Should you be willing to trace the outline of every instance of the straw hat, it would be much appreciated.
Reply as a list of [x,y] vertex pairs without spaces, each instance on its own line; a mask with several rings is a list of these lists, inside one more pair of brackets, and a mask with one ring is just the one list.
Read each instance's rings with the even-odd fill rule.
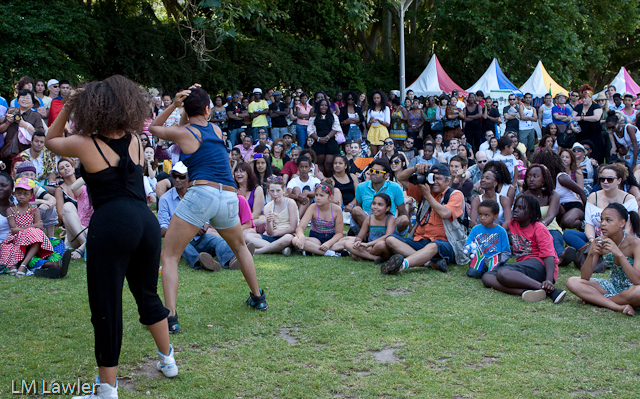
[[600,92],[602,93],[599,93],[595,99],[595,101],[603,100],[607,100],[607,98],[604,93]]

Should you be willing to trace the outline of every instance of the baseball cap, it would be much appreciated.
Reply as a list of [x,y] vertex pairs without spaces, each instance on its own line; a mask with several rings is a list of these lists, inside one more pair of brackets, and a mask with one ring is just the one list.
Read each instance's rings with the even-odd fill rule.
[[293,137],[293,135],[289,132],[287,132],[283,134],[283,137],[289,135],[287,136]]
[[54,85],[59,84],[59,81],[56,79],[50,79],[47,83],[47,87]]
[[177,163],[172,167],[171,171],[175,171],[178,173],[183,175],[188,173],[188,169],[181,161]]
[[586,150],[584,146],[580,143],[577,142],[573,144],[572,149],[572,150],[578,148],[582,150],[582,151],[586,153]]
[[275,96],[278,95],[282,95],[282,94],[281,92],[276,90],[276,92],[275,90],[272,94]]
[[255,93],[259,93],[262,94],[262,90],[259,88],[254,88],[253,91],[254,95]]
[[26,178],[19,178],[16,182],[15,186],[16,190],[17,188],[21,188],[27,190],[34,190],[35,186],[35,184],[33,180]]
[[430,173],[438,174],[446,177],[450,177],[451,175],[449,168],[445,165],[441,164],[436,164],[438,165],[433,165],[429,170]]

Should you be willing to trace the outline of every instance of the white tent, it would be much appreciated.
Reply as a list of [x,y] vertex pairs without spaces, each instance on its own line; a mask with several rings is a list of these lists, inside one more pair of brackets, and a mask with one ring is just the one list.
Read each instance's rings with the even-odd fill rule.
[[548,92],[554,96],[559,93],[568,94],[567,90],[562,87],[552,79],[546,70],[541,61],[539,61],[535,69],[530,77],[520,89],[524,94],[531,93],[533,97],[544,97]]
[[466,91],[470,93],[474,93],[480,90],[487,96],[492,91],[498,91],[511,90],[513,93],[518,91],[517,87],[506,77],[502,71],[496,58],[495,57],[489,67],[479,80]]
[[459,94],[466,95],[466,92],[461,88],[449,77],[440,64],[438,59],[435,54],[434,54],[427,66],[421,74],[406,90],[412,90],[416,96],[420,96],[439,95],[443,93],[450,93],[454,90],[458,90]]

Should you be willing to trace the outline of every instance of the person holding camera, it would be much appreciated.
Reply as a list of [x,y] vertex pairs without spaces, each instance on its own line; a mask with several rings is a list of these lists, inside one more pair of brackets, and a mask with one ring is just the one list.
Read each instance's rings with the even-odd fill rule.
[[462,252],[463,246],[466,239],[466,229],[461,226],[457,219],[464,215],[464,197],[461,191],[450,189],[451,175],[449,168],[445,165],[440,164],[431,166],[423,163],[407,169],[398,174],[398,181],[408,184],[407,194],[416,199],[420,204],[416,216],[416,223],[409,237],[394,234],[386,238],[386,244],[394,255],[385,263],[381,265],[381,274],[395,274],[411,267],[420,267],[427,265],[432,268],[444,272],[448,271],[447,265],[452,262],[468,260]]
[[45,132],[43,119],[39,113],[33,110],[34,104],[39,104],[36,99],[34,93],[30,90],[24,89],[19,92],[17,100],[18,104],[18,108],[10,108],[7,112],[5,120],[0,126],[0,134],[7,132],[4,141],[4,145],[0,151],[0,157],[5,164],[10,164],[12,158],[19,154],[30,147],[33,136],[36,132]]

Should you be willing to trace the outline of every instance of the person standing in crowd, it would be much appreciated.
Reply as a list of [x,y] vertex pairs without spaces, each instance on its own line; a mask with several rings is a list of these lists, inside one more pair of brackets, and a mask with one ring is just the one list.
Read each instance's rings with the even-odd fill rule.
[[268,132],[268,123],[267,116],[269,112],[269,105],[267,101],[262,98],[262,90],[259,88],[254,88],[253,93],[253,100],[248,107],[248,114],[251,119],[252,133],[251,131],[252,140],[254,141],[258,139],[258,130],[261,128]]
[[559,133],[565,133],[569,127],[571,122],[571,110],[565,106],[566,99],[567,99],[566,95],[562,93],[557,93],[555,99],[556,97],[556,104],[552,108],[552,121],[557,127]]
[[636,120],[637,112],[633,106],[634,98],[630,93],[625,93],[623,97],[624,108],[621,112],[625,119],[625,123],[630,124],[636,125]]
[[[257,310],[267,311],[266,297],[263,291],[259,288],[253,259],[244,239],[238,215],[239,211],[237,190],[228,162],[221,162],[228,157],[222,139],[222,132],[207,121],[211,111],[209,107],[209,95],[197,84],[178,94],[174,103],[153,121],[150,130],[155,136],[178,143],[182,152],[180,158],[189,171],[190,189],[178,206],[169,226],[165,239],[162,254],[163,271],[162,276],[165,302],[170,312],[169,323],[173,330],[179,331],[178,316],[176,310],[178,284],[178,262],[186,246],[203,227],[208,222],[229,245],[240,264],[240,268],[251,290],[247,305]],[[176,107],[183,104],[190,123],[184,126],[161,127],[165,120]]]
[[229,139],[234,147],[239,143],[239,135],[243,130],[244,120],[248,115],[247,109],[239,101],[239,92],[233,92],[231,103],[226,108],[228,123],[228,133]]
[[578,92],[574,91],[573,91],[569,93],[569,103],[565,105],[570,109],[572,113],[577,105],[581,103],[580,100],[580,96]]
[[553,122],[553,98],[551,94],[547,93],[544,97],[544,103],[539,107],[538,112],[538,124],[542,132],[546,127],[546,126]]
[[615,86],[613,85],[609,85],[605,91],[605,98],[607,102],[608,107],[614,106],[613,97],[617,90]]
[[523,102],[519,107],[519,121],[518,140],[526,146],[527,156],[530,156],[535,149],[536,133],[533,126],[533,123],[538,121],[536,110],[531,104],[532,100],[532,93],[526,93],[523,98]]
[[423,147],[423,140],[420,134],[423,128],[427,131],[430,131],[430,125],[429,121],[425,126],[425,115],[432,114],[432,120],[435,120],[435,116],[436,110],[435,103],[433,100],[433,96],[430,96],[427,104],[432,106],[431,108],[427,108],[425,114],[420,106],[420,102],[417,98],[413,100],[411,108],[409,111],[409,119],[407,133],[407,137],[411,139],[417,149],[422,151]]
[[288,132],[288,127],[286,118],[289,114],[289,107],[285,103],[281,101],[282,95],[281,91],[273,91],[273,103],[269,105],[269,115],[271,119],[271,137],[273,140],[281,138]]
[[33,110],[34,104],[38,101],[32,91],[24,89],[18,93],[18,108],[8,113],[3,124],[0,125],[0,134],[6,132],[4,139],[4,145],[0,150],[0,157],[5,164],[10,164],[11,159],[31,146],[30,142],[34,133],[45,133],[45,126],[41,115]]
[[624,106],[622,102],[622,97],[620,93],[614,93],[612,99],[613,97],[613,104],[608,106],[609,110],[618,111],[622,111],[623,108],[624,110]]
[[[482,141],[482,125],[483,111],[481,106],[476,103],[476,96],[474,93],[470,93],[467,98],[467,104],[463,112],[462,118],[465,123],[465,127],[464,132],[469,142],[472,146],[473,150],[477,152]],[[458,137],[460,135],[450,137],[445,133],[445,141],[448,142],[454,137]]]
[[[157,293],[157,283],[161,246],[160,229],[156,218],[147,206],[144,193],[142,170],[143,149],[137,135],[144,123],[148,106],[138,85],[124,77],[115,75],[100,82],[88,83],[67,101],[52,125],[46,138],[46,145],[53,152],[62,156],[77,157],[81,160],[81,173],[91,192],[95,212],[92,218],[88,238],[87,283],[95,337],[95,350],[98,367],[96,393],[98,397],[117,398],[116,374],[122,339],[122,290],[125,276],[138,306],[140,321],[148,327],[158,347],[159,368],[167,378],[179,374],[169,338],[167,323],[168,310],[164,307]],[[72,113],[76,134],[64,138],[64,127]],[[99,107],[103,112],[95,114]],[[123,114],[122,109],[131,111]]]
[[212,110],[212,115],[210,121],[217,126],[222,130],[227,130],[227,113],[225,105],[227,105],[224,100],[223,96],[216,96],[213,102],[214,106]]
[[583,85],[580,91],[582,98],[582,103],[575,106],[572,113],[573,118],[579,125],[581,130],[578,135],[578,141],[581,142],[588,140],[594,144],[593,153],[593,158],[597,160],[600,164],[604,162],[605,148],[605,144],[601,132],[601,126],[600,122],[602,114],[602,110],[600,106],[592,101],[593,91],[589,85]]
[[362,113],[362,109],[356,104],[356,98],[357,94],[353,91],[349,91],[346,95],[346,104],[340,111],[339,118],[342,129],[346,139],[360,144],[362,140],[362,134],[359,126],[364,122],[364,117]]
[[391,122],[390,110],[387,104],[387,99],[384,93],[379,90],[377,90],[372,93],[367,117],[367,125],[368,133],[367,138],[371,144],[372,154],[373,155],[377,154],[384,141],[389,135],[388,129]]
[[505,133],[514,132],[518,135],[519,129],[519,107],[517,102],[517,98],[515,94],[509,94],[508,99],[508,105],[503,108],[503,116],[506,122]]
[[606,121],[607,130],[611,138],[611,142],[615,144],[615,148],[611,150],[613,155],[617,152],[618,157],[625,160],[631,167],[632,171],[636,171],[636,167],[639,163],[640,156],[639,152],[640,130],[634,124],[627,122],[625,117],[622,112],[609,111]]
[[302,148],[305,144],[308,136],[307,131],[309,123],[310,115],[314,108],[309,104],[309,95],[303,92],[300,96],[300,104],[297,105],[295,110],[297,119],[296,131],[297,141],[298,146]]
[[399,98],[395,98],[392,102],[391,121],[391,126],[389,132],[389,137],[394,140],[395,144],[399,146],[406,140],[407,134],[407,123],[409,119],[408,111],[402,106]]
[[487,97],[483,108],[482,131],[485,132],[490,131],[495,134],[496,130],[496,125],[499,125],[501,121],[500,113],[497,107],[497,102],[492,101],[491,97]]
[[342,131],[340,125],[338,116],[330,112],[329,103],[326,99],[321,99],[315,103],[315,115],[309,119],[308,136],[314,140],[313,149],[317,155],[318,165],[324,176],[330,177],[333,173],[332,168],[334,156],[339,154],[339,147],[335,137],[337,133]]
[[46,124],[48,116],[48,112],[50,105],[50,98],[48,104],[45,101],[45,89],[46,91],[45,82],[43,79],[37,79],[35,83],[34,90],[36,97],[40,104],[40,106],[37,110],[41,115]]

